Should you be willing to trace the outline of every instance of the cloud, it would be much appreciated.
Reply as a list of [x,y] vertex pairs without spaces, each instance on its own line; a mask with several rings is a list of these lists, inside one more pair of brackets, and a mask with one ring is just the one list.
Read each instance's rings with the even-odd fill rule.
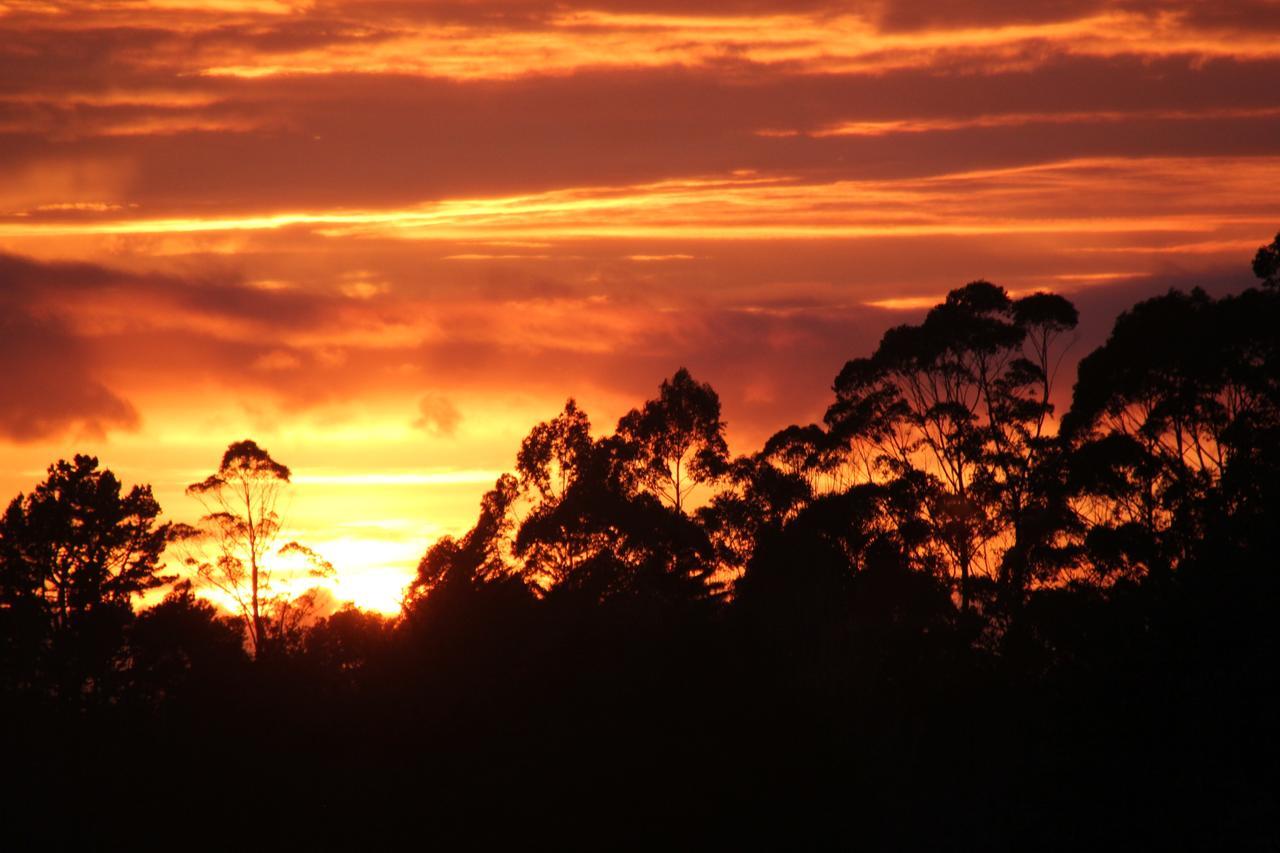
[[[1270,142],[1280,130],[1273,80],[1280,74],[1279,60],[1077,56],[1054,54],[1027,68],[987,74],[961,62],[942,69],[904,69],[873,74],[811,74],[793,69],[735,71],[717,66],[595,69],[564,77],[469,83],[373,73],[200,83],[207,104],[91,108],[65,103],[74,96],[55,87],[41,103],[0,103],[1,161],[0,211],[27,214],[0,224],[110,223],[139,217],[184,220],[363,210],[587,186],[640,184],[752,169],[763,175],[797,175],[825,180],[891,179],[1084,157],[1256,155],[1275,152]],[[910,133],[814,137],[839,127],[915,129]],[[128,136],[93,135],[110,125],[165,130]],[[115,211],[36,209],[78,203],[117,204]],[[166,99],[158,78],[146,88]],[[770,130],[795,134],[783,137],[760,136]],[[187,122],[192,132],[169,133]]]
[[[194,393],[201,384],[220,386],[232,401],[240,396],[276,398],[300,409],[349,394],[363,379],[348,362],[347,347],[383,350],[396,347],[397,330],[405,327],[394,317],[383,317],[380,299],[369,294],[343,295],[337,287],[266,289],[244,283],[241,277],[229,272],[134,271],[87,262],[48,261],[0,253],[0,309],[5,321],[3,348],[5,414],[3,435],[22,440],[49,436],[77,425],[92,432],[137,425],[137,414],[125,397]],[[413,344],[420,336],[413,332],[404,341]]]
[[437,436],[449,437],[455,434],[462,417],[459,411],[452,401],[440,394],[428,394],[420,399],[418,405],[420,416],[413,422],[414,426]]
[[83,286],[102,281],[102,270],[92,265],[66,264],[48,267],[27,260],[0,254],[0,438],[23,443],[68,435],[100,436],[112,429],[136,429],[140,418],[132,404],[105,384],[96,372],[93,346],[58,316],[36,309],[30,298],[41,290],[50,273]]
[[[21,443],[70,435],[98,438],[115,429],[136,430],[140,421],[138,413],[130,402],[113,392],[96,377],[89,348],[66,327],[55,319],[33,317],[0,299],[0,438]],[[0,271],[0,293],[7,283]]]
[[1280,49],[1265,31],[1266,4],[974,0],[863,3],[730,0],[706,11],[671,0],[404,2],[397,0],[233,1],[214,9],[168,4],[44,4],[76,15],[12,9],[0,25],[0,242],[26,258],[0,258],[14,318],[79,352],[82,422],[113,430],[128,421],[122,405],[199,390],[221,405],[253,405],[280,417],[371,400],[401,413],[432,386],[418,424],[440,434],[480,428],[474,418],[461,425],[456,408],[516,387],[547,397],[583,384],[617,395],[645,395],[680,362],[719,382],[739,421],[756,425],[814,408],[844,356],[871,343],[894,314],[874,305],[918,305],[978,275],[1012,287],[1119,287],[1120,276],[1153,276],[1165,258],[1195,259],[1196,270],[1250,255],[1249,241],[1274,232],[1280,209],[1259,187],[1276,183]]
[[[1045,288],[1066,292],[1079,304],[1084,322],[1078,356],[1102,341],[1116,313],[1136,299],[1177,284],[1247,285],[1247,261],[1266,232],[1240,247],[1209,232],[1203,256],[1184,244],[1173,255],[1143,249],[1173,245],[1170,238],[1144,234],[1094,235],[1095,246],[1113,251],[1080,251],[1080,244],[1053,245],[1038,237],[1012,238],[1000,246],[959,237],[867,239],[852,249],[820,240],[792,244],[785,253],[766,243],[710,242],[689,262],[638,265],[617,251],[588,253],[543,272],[470,270],[447,288],[411,284],[424,273],[419,253],[407,250],[351,259],[352,268],[387,284],[384,292],[368,298],[342,296],[346,272],[338,267],[314,283],[270,290],[243,285],[237,277],[184,278],[172,272],[133,273],[89,263],[47,262],[1,255],[7,323],[3,355],[6,413],[0,435],[9,440],[137,427],[140,418],[130,400],[191,401],[183,409],[200,418],[231,406],[262,411],[263,422],[298,423],[309,410],[337,419],[373,410],[393,412],[418,401],[412,427],[438,437],[475,439],[493,425],[462,418],[462,403],[484,407],[518,395],[521,407],[573,397],[612,403],[594,414],[600,425],[653,394],[659,382],[683,364],[720,391],[736,448],[750,448],[787,423],[818,419],[829,401],[831,381],[846,359],[871,353],[885,328],[914,317],[964,281],[983,275],[1017,292]],[[658,243],[654,255],[689,255],[682,245]],[[708,288],[708,268],[727,284]],[[451,262],[424,270],[428,282]],[[274,269],[251,277],[277,281]],[[129,306],[127,325],[117,306]]]

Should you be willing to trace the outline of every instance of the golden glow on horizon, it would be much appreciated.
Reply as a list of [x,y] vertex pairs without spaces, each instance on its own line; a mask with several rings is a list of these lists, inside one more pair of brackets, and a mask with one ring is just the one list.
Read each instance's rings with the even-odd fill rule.
[[[327,237],[376,237],[448,242],[483,240],[540,242],[586,238],[710,240],[803,240],[944,235],[1007,235],[1056,233],[1197,232],[1227,225],[1270,225],[1272,214],[1217,211],[1205,199],[1246,198],[1280,178],[1280,157],[1245,158],[1094,158],[899,180],[836,181],[820,185],[786,177],[735,176],[612,187],[587,187],[495,198],[454,199],[391,210],[293,212],[232,217],[153,219],[115,218],[113,207],[101,204],[103,215],[89,220],[23,219],[0,222],[0,238],[23,239],[62,236],[184,234],[235,231],[269,231],[299,227]],[[1111,204],[1104,215],[1089,211],[1072,217],[1057,215],[1072,198],[1091,191],[1135,199],[1141,205]],[[443,257],[453,260],[547,259],[550,253],[454,252]]]
[[[1211,209],[1172,214],[1137,213],[1100,216],[1045,216],[1066,193],[1088,192],[1090,184],[1114,192],[1160,193],[1178,199],[1237,197],[1280,178],[1280,158],[1147,158],[1071,160],[1018,168],[983,170],[896,181],[840,181],[824,184],[805,183],[793,178],[745,177],[664,182],[624,187],[589,187],[491,199],[448,200],[394,210],[321,211],[191,219],[164,219],[22,220],[0,223],[0,238],[248,231],[306,227],[326,236],[377,236],[439,241],[538,239],[542,241],[584,237],[643,238],[670,237],[691,240],[912,236],[932,234],[1009,234],[1066,231],[1126,232],[1149,231],[1206,231],[1220,223],[1271,223],[1270,215],[1215,214]],[[448,256],[462,260],[531,256],[509,252],[470,252]],[[84,209],[115,213],[114,205],[87,204]],[[993,201],[1006,213],[998,218],[990,213]]]
[[[312,577],[305,561],[290,555],[268,555],[264,562],[272,572],[271,594],[293,599],[312,592],[318,592],[310,618],[324,617],[348,603],[389,616],[399,613],[408,581],[403,566],[416,564],[418,545],[368,538],[337,537],[318,541],[313,550],[340,570],[333,578]],[[203,584],[196,584],[197,593],[231,614],[239,614],[239,608],[234,598],[219,589]],[[189,573],[171,559],[168,570],[184,577]],[[278,541],[286,542],[294,531],[284,531]]]
[[447,484],[475,484],[490,485],[501,475],[502,471],[494,470],[442,470],[428,472],[305,474],[294,477],[293,482],[301,484],[312,483],[330,485],[383,486],[425,486]]

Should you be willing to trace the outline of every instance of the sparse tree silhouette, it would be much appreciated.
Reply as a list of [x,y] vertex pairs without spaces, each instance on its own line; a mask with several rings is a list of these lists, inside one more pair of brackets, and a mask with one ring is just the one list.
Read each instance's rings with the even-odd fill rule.
[[[207,551],[185,558],[202,580],[226,594],[240,611],[255,658],[265,655],[274,639],[281,639],[296,628],[299,620],[310,609],[307,594],[294,601],[273,585],[275,571],[269,557],[282,527],[277,505],[290,481],[291,471],[250,439],[232,443],[225,452],[216,473],[188,487],[186,492],[200,501],[207,511],[199,529],[188,528],[181,532],[190,543],[207,545]],[[317,576],[331,575],[334,568],[307,547],[291,541],[280,549],[281,554],[298,553],[310,564],[309,573]]]

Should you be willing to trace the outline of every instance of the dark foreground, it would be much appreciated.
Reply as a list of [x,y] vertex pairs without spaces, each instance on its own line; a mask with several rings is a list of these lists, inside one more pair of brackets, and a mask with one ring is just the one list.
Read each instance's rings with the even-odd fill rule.
[[[131,847],[147,838],[180,847],[284,847],[401,842],[415,848],[543,843],[575,848],[721,846],[740,843],[868,849],[1221,849],[1276,849],[1276,585],[1271,572],[1229,577],[1214,573],[1114,592],[1109,598],[1057,593],[1032,602],[1042,629],[995,652],[976,650],[960,619],[923,635],[911,624],[832,624],[811,630],[763,624],[737,612],[650,612],[505,613],[502,622],[456,622],[417,643],[385,643],[350,676],[325,661],[249,665],[229,657],[156,701],[78,708],[36,701],[11,703],[4,728],[6,849]],[[472,601],[469,618],[502,603]]]

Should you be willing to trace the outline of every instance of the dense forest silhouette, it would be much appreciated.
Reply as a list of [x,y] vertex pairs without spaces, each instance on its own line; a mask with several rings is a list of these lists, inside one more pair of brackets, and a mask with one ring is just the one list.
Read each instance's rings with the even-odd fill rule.
[[513,466],[484,497],[473,529],[430,546],[394,620],[349,607],[321,616],[313,594],[287,594],[279,576],[286,557],[318,577],[336,570],[302,542],[279,544],[276,502],[292,472],[250,439],[229,445],[216,471],[187,489],[208,511],[190,524],[164,523],[149,486],[127,487],[89,455],[60,461],[0,517],[0,742],[7,792],[0,807],[0,847],[131,846],[150,836],[178,846],[552,843],[559,847],[824,846],[876,849],[1276,849],[1280,495],[1280,235],[1254,258],[1258,287],[1222,297],[1172,290],[1121,313],[1104,345],[1080,359],[1068,410],[1054,411],[1078,313],[1068,298],[1046,293],[1017,296],[982,280],[954,290],[919,323],[889,329],[876,349],[840,369],[823,423],[783,428],[752,455],[730,456],[717,392],[682,369],[603,435],[573,400],[525,437]]

